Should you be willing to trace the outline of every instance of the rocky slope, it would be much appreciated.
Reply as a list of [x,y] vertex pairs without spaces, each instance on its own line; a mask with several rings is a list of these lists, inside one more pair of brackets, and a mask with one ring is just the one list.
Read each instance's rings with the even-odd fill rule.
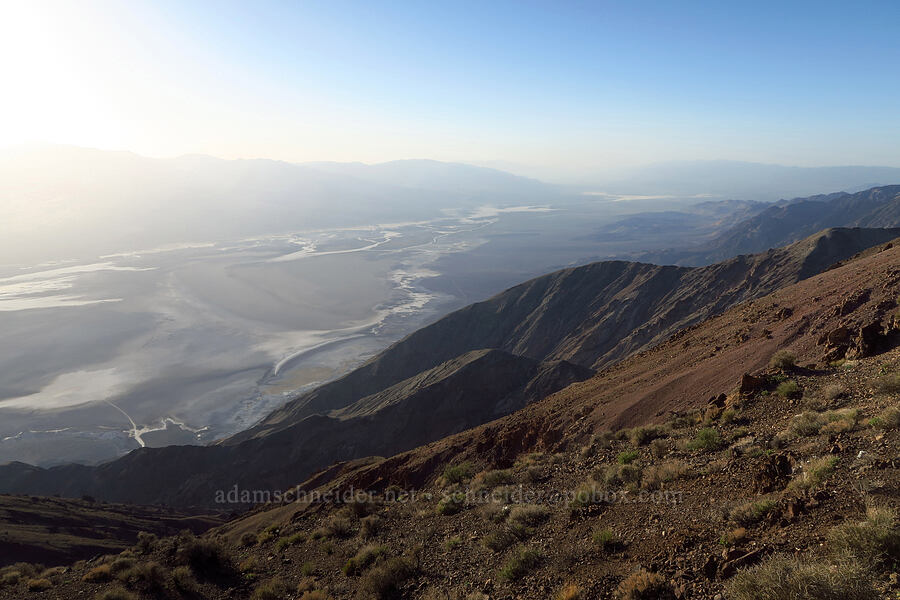
[[594,369],[610,365],[626,356],[659,343],[678,330],[724,310],[740,302],[759,297],[823,271],[835,263],[872,246],[900,236],[900,229],[832,229],[816,234],[794,244],[757,255],[740,256],[701,269],[616,261],[595,263],[552,273],[512,288],[488,300],[465,307],[408,336],[351,373],[294,400],[247,431],[224,441],[231,445],[285,428],[310,415],[336,410],[459,355],[479,348],[496,348],[537,360],[565,360]]
[[900,226],[900,184],[878,187],[855,193],[839,193],[795,199],[787,202],[781,202],[727,229],[711,241],[696,248],[653,253],[642,256],[642,260],[664,264],[700,265],[714,263],[735,255],[761,252],[767,249],[784,246],[826,228],[839,227],[889,228]]
[[135,544],[141,532],[162,536],[173,535],[185,530],[200,534],[225,521],[218,515],[195,515],[178,511],[170,508],[101,503],[89,498],[77,500],[71,499],[0,495],[0,521],[2,528],[0,535],[0,567],[19,561],[35,562],[52,565],[68,564],[75,561],[113,552],[117,553]]

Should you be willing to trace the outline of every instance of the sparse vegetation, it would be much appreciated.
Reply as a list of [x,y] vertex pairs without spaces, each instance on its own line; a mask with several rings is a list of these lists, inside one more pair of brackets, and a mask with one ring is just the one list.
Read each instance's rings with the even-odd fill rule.
[[618,455],[617,460],[619,464],[626,465],[631,463],[639,457],[639,453],[635,451],[623,451]]
[[38,578],[34,579],[30,579],[26,581],[26,587],[29,591],[34,592],[38,592],[45,591],[53,587],[53,583],[49,579],[43,578]]
[[360,520],[360,528],[359,533],[360,537],[367,540],[376,537],[382,526],[382,521],[380,517],[376,515],[370,515]]
[[667,483],[673,482],[686,476],[690,470],[687,464],[679,460],[668,460],[656,465],[652,465],[643,470],[641,483],[641,487],[648,490],[656,490],[662,488]]
[[730,513],[729,518],[737,524],[745,527],[750,526],[764,519],[774,508],[776,504],[773,500],[766,498],[746,503],[734,508]]
[[862,564],[881,565],[888,565],[900,560],[900,530],[897,526],[896,514],[892,509],[868,507],[865,521],[857,523],[848,522],[833,528],[828,536],[830,550],[837,558],[851,557]]
[[231,573],[234,568],[230,554],[223,544],[215,540],[191,537],[180,538],[175,559],[177,564],[190,567],[194,573],[200,576],[209,578],[225,576]]
[[389,559],[369,570],[361,580],[359,587],[361,594],[378,599],[385,599],[405,581],[411,577],[416,571],[414,564],[408,559],[403,557]]
[[633,574],[620,583],[616,591],[616,597],[622,600],[674,600],[675,596],[672,587],[662,575],[645,571],[640,571]]
[[564,586],[555,596],[555,600],[580,600],[583,598],[581,589],[578,585],[571,583]]
[[500,572],[500,577],[509,581],[515,581],[520,579],[536,568],[543,559],[543,553],[539,550],[535,548],[528,548],[521,546],[515,550],[514,554],[509,558]]
[[795,368],[797,359],[796,355],[786,350],[779,350],[774,354],[770,360],[770,368],[779,369],[785,371]]
[[525,539],[528,535],[528,530],[524,526],[518,525],[513,526],[505,526],[484,536],[482,543],[485,547],[496,553],[502,552],[511,546]]
[[437,509],[438,514],[447,516],[459,513],[463,508],[465,504],[465,494],[459,492],[446,495],[438,502]]
[[95,596],[95,600],[137,600],[137,596],[120,587],[116,587],[111,589],[106,590]]
[[251,600],[285,600],[288,596],[289,590],[287,585],[282,581],[278,579],[272,579],[260,583],[254,590],[251,596]]
[[702,428],[697,433],[693,439],[688,442],[687,449],[694,451],[704,451],[711,452],[720,449],[724,443],[719,432],[714,428]]
[[666,434],[662,428],[654,426],[648,426],[646,427],[637,427],[628,431],[628,437],[633,443],[639,446],[645,445],[653,440],[661,437]]
[[474,471],[474,468],[471,462],[465,462],[455,465],[449,465],[444,469],[443,478],[446,482],[451,484],[456,483],[461,483],[471,478]]
[[802,391],[798,383],[793,380],[788,380],[786,381],[781,381],[776,388],[776,393],[783,398],[788,399],[794,399],[802,397]]
[[788,490],[810,490],[819,487],[833,472],[838,461],[837,457],[830,456],[811,460],[804,468],[802,473],[789,483]]
[[509,521],[513,524],[520,524],[524,526],[534,527],[541,524],[549,518],[550,512],[548,508],[544,506],[534,505],[519,505],[512,509],[509,516]]
[[289,536],[285,536],[278,539],[275,545],[275,549],[279,552],[290,546],[300,544],[306,540],[306,535],[302,532],[297,532]]
[[347,561],[342,570],[344,574],[350,576],[355,575],[359,575],[376,562],[387,555],[387,548],[383,546],[372,545],[368,545],[361,548],[356,555]]
[[593,532],[592,539],[594,545],[604,552],[608,552],[617,548],[620,544],[619,538],[611,528],[598,528]]
[[738,572],[726,587],[728,598],[735,600],[847,600],[874,600],[879,597],[871,583],[871,575],[855,561],[844,561],[833,564],[789,556],[781,555],[773,557],[754,567]]
[[878,379],[876,383],[876,390],[882,394],[900,394],[900,374],[894,374],[886,375]]
[[83,581],[91,583],[100,583],[110,581],[113,575],[110,564],[102,564],[91,569],[82,577]]
[[494,470],[482,472],[475,476],[472,482],[473,487],[483,489],[491,489],[503,485],[508,485],[514,483],[514,473],[510,470],[506,469],[504,470]]

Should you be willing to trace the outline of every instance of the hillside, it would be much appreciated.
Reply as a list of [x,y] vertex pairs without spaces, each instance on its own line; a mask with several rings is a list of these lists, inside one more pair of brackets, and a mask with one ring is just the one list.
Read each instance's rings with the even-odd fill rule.
[[[473,600],[628,598],[758,600],[886,599],[896,594],[893,564],[900,559],[897,451],[900,446],[900,246],[886,243],[821,274],[730,309],[524,409],[493,422],[390,458],[350,462],[321,472],[300,487],[323,501],[281,502],[258,507],[199,540],[186,535],[80,565],[65,573],[30,570],[61,598],[128,588],[135,598],[287,598]],[[0,588],[3,597],[36,597],[23,579]]]
[[890,185],[853,193],[844,192],[780,202],[728,228],[711,241],[695,248],[649,253],[641,259],[662,264],[676,264],[693,265],[714,263],[736,255],[760,252],[789,244],[823,229],[837,227],[887,228],[900,226],[900,185]]
[[463,353],[482,348],[496,348],[537,360],[565,360],[594,369],[610,365],[630,354],[655,345],[681,329],[743,301],[757,297],[809,277],[865,249],[900,236],[900,229],[835,229],[822,232],[789,246],[750,256],[740,256],[701,269],[616,261],[595,263],[552,273],[518,285],[488,300],[465,307],[408,336],[351,373],[302,396],[276,411],[255,427],[224,441],[229,445],[282,429],[309,415],[342,408],[362,396],[372,394]]
[[700,269],[617,262],[599,263],[553,273],[456,312],[402,340],[359,369],[288,404],[248,432],[210,447],[143,448],[98,467],[71,465],[42,470],[17,464],[0,467],[0,491],[78,497],[86,493],[106,500],[186,506],[215,506],[216,491],[238,488],[280,490],[335,462],[373,455],[388,456],[493,420],[589,376],[591,372],[659,343],[678,330],[744,301],[763,295],[828,268],[832,263],[900,233],[881,230],[830,230],[788,247],[753,256],[744,256]]
[[2,528],[0,535],[0,567],[19,561],[33,562],[48,565],[62,565],[108,553],[117,553],[136,544],[140,532],[163,536],[171,536],[185,530],[200,534],[224,522],[221,517],[213,515],[194,515],[169,508],[101,503],[89,498],[79,500],[71,499],[0,495],[0,521]]

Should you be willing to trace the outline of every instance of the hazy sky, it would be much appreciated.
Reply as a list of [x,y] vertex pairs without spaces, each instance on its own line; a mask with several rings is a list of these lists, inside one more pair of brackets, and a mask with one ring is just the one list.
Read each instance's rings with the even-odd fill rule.
[[414,157],[583,169],[678,159],[732,159],[804,165],[841,164],[900,165],[900,2],[763,1],[659,2],[362,2],[92,1],[0,0],[0,145],[47,141],[110,149],[125,149],[152,156],[205,153],[226,157],[266,157],[290,160],[379,161]]

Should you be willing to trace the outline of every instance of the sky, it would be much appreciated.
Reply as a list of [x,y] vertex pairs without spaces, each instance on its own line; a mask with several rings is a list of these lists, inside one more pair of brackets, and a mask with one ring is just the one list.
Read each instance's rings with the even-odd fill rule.
[[376,162],[407,158],[430,158],[560,173],[582,172],[672,160],[726,159],[808,166],[853,164],[900,166],[900,1],[887,1],[607,2],[354,2],[200,1],[0,0],[0,146],[42,141],[128,151],[159,157],[198,153],[230,158],[266,157],[297,162],[324,160]]

